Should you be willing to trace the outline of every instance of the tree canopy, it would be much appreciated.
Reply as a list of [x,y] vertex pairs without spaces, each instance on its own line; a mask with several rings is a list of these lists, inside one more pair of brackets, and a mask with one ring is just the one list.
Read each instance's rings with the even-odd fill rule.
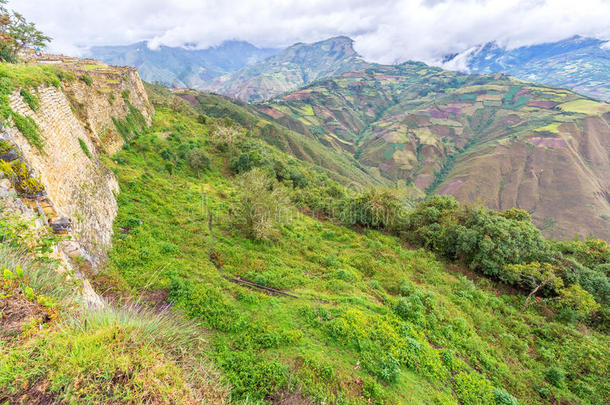
[[18,52],[27,47],[43,47],[52,39],[36,28],[35,24],[27,21],[23,15],[19,13],[6,8],[7,0],[0,0],[0,61],[11,62],[16,62]]

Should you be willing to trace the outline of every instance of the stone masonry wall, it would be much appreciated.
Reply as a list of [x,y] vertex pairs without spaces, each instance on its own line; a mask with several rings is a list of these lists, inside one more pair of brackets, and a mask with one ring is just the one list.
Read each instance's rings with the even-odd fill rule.
[[[133,68],[108,68],[108,72],[97,72],[87,75],[94,79],[90,86],[80,79],[64,84],[62,88],[41,87],[35,92],[40,100],[40,107],[35,113],[23,100],[18,91],[9,96],[12,110],[22,115],[32,117],[39,127],[44,143],[42,151],[31,145],[23,135],[14,127],[8,129],[7,134],[10,141],[15,144],[35,176],[39,177],[45,188],[54,216],[62,216],[71,219],[73,241],[64,243],[63,248],[71,258],[79,257],[79,262],[84,264],[84,271],[96,271],[104,262],[112,240],[112,224],[117,212],[116,195],[119,191],[117,182],[112,172],[103,165],[99,158],[101,153],[113,154],[122,147],[123,141],[116,131],[112,118],[124,119],[129,110],[121,94],[126,97],[133,106],[139,109],[149,123],[153,113],[138,73]],[[81,145],[82,141],[92,156],[88,158]],[[65,68],[79,74],[77,68],[73,66]]]

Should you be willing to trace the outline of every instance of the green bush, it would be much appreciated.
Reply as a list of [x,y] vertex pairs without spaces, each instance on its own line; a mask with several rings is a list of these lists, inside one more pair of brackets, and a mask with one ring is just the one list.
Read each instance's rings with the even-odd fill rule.
[[425,308],[418,294],[412,294],[407,297],[403,297],[398,300],[396,304],[394,309],[395,313],[403,319],[411,321],[416,323],[420,322],[423,317],[425,313]]
[[256,240],[267,239],[271,236],[275,227],[287,221],[287,208],[288,198],[284,191],[279,185],[274,183],[261,169],[255,168],[241,175],[238,180],[240,193],[235,204],[235,214],[234,223],[249,237]]
[[39,98],[32,94],[27,91],[26,89],[22,88],[20,91],[20,95],[22,96],[23,100],[33,111],[37,111],[40,107],[40,102]]
[[85,74],[84,74],[80,76],[79,79],[80,80],[88,86],[91,86],[92,84],[92,79],[89,75]]
[[210,165],[210,158],[204,150],[200,148],[195,148],[197,149],[193,149],[186,154],[186,160],[189,167],[199,176],[201,171],[209,169]]
[[365,370],[378,378],[382,381],[388,383],[393,383],[397,381],[400,375],[400,363],[391,355],[383,355],[377,352],[366,352],[362,354],[362,365]]
[[496,405],[519,405],[519,404],[518,400],[504,389],[500,388],[494,390],[494,397]]
[[559,367],[554,366],[547,369],[546,374],[546,378],[550,383],[559,388],[562,388],[564,385],[564,381],[566,377],[566,373],[563,369]]
[[490,405],[495,402],[494,393],[491,383],[478,373],[474,372],[460,372],[454,377],[456,394],[463,405]]
[[0,154],[3,154],[8,152],[14,149],[14,148],[11,142],[4,140],[0,140]]
[[243,329],[243,319],[235,309],[229,304],[218,290],[202,284],[193,285],[182,280],[172,279],[169,291],[170,300],[182,308],[189,315],[203,320],[207,326],[224,332],[233,332]]
[[352,198],[345,201],[343,208],[339,216],[343,223],[350,225],[358,225],[369,228],[378,228],[391,230],[398,226],[405,216],[406,212],[406,208],[394,191],[389,189],[377,188],[365,191]]

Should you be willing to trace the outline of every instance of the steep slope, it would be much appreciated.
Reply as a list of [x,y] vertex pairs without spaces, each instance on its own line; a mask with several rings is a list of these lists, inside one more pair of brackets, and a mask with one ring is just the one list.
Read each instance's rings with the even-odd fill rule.
[[[2,114],[11,126],[10,140],[0,142],[0,172],[9,178],[0,180],[0,403],[225,403],[466,404],[504,405],[527,404],[603,404],[610,394],[607,382],[610,281],[607,275],[610,246],[599,240],[552,242],[544,239],[523,210],[490,211],[478,206],[467,207],[446,196],[436,196],[409,210],[392,192],[376,190],[361,192],[333,180],[319,166],[297,159],[266,142],[262,134],[237,122],[249,123],[254,110],[229,105],[216,96],[182,94],[191,104],[160,86],[147,86],[148,98],[132,69],[113,68],[93,61],[56,60],[55,66],[0,65]],[[80,284],[55,271],[56,261],[47,254],[61,245],[60,237],[41,225],[42,233],[31,235],[29,218],[14,219],[4,202],[35,207],[45,199],[28,193],[37,183],[6,170],[5,159],[11,159],[21,137],[38,151],[23,151],[20,158],[46,162],[38,169],[50,175],[60,168],[67,176],[57,195],[64,193],[81,209],[96,211],[112,177],[120,186],[112,194],[118,208],[107,266],[91,279],[113,303],[93,309],[74,299]],[[123,144],[112,137],[97,136],[89,127],[107,114],[126,145],[111,157],[103,155],[103,146]],[[137,114],[135,103],[155,103]],[[65,154],[56,153],[58,144],[65,145]],[[83,185],[79,174],[93,176]],[[6,189],[17,185],[19,196]],[[73,194],[72,184],[84,193]],[[264,231],[261,239],[252,229]],[[45,161],[44,150],[54,159]],[[107,176],[98,178],[93,168]]]
[[321,143],[336,149],[352,152],[363,165],[376,168],[389,179],[404,179],[423,195],[434,192],[452,194],[464,201],[483,200],[489,207],[500,209],[519,207],[529,211],[537,224],[549,235],[567,237],[592,234],[609,240],[610,201],[608,197],[610,169],[609,134],[610,105],[584,98],[570,91],[522,82],[503,75],[487,76],[465,75],[429,67],[420,63],[408,63],[398,66],[377,66],[320,81],[273,102],[256,106],[258,110],[293,130],[315,136]]
[[215,92],[250,102],[266,100],[280,94],[297,88],[318,79],[364,67],[368,65],[353,49],[353,41],[346,37],[336,37],[311,44],[298,43],[286,49],[274,56],[230,74],[221,77],[202,87],[202,89]]
[[509,74],[523,80],[559,86],[605,101],[610,101],[610,42],[579,36],[575,36],[561,41],[511,49],[507,49],[492,42],[469,49],[459,54],[451,55],[444,59],[442,65],[446,69],[457,70],[473,73],[491,73],[500,72]]
[[124,46],[95,46],[90,49],[89,53],[91,57],[113,65],[124,66],[132,66],[137,68],[143,80],[154,83],[159,83],[172,87],[180,87],[199,88],[213,78],[232,72],[276,54],[279,50],[267,48],[259,48],[245,41],[226,41],[217,46],[203,49],[161,46],[157,49],[150,49],[146,41]]
[[[230,119],[247,129],[251,134],[303,161],[309,162],[327,170],[328,174],[336,180],[344,184],[351,183],[359,187],[375,185],[386,185],[391,182],[375,171],[363,167],[351,154],[341,150],[329,149],[317,142],[313,136],[303,134],[286,128],[273,120],[262,117],[257,110],[248,104],[216,95],[192,90],[173,93],[190,103],[196,111],[211,117]],[[157,87],[156,92],[168,93]]]
[[[329,197],[339,205],[345,197],[340,186],[319,178],[310,166],[297,162],[287,165],[302,171],[308,183],[282,179],[269,186],[285,190],[301,211],[284,206],[286,223],[277,226],[268,241],[249,240],[243,229],[241,201],[258,201],[241,179],[253,179],[234,159],[258,145],[254,168],[281,179],[281,162],[289,158],[274,148],[265,147],[225,117],[202,119],[170,102],[158,104],[152,128],[116,157],[112,165],[121,185],[114,247],[106,279],[114,279],[117,286],[143,294],[140,302],[168,303],[202,323],[210,332],[209,354],[231,385],[231,401],[247,400],[264,403],[441,404],[517,404],[540,404],[552,402],[594,403],[607,396],[607,335],[589,329],[584,332],[545,312],[555,300],[536,300],[524,308],[525,295],[505,289],[458,266],[445,265],[427,251],[406,249],[404,240],[370,229],[360,233],[331,221],[318,220],[308,214],[314,204]],[[505,251],[510,260],[529,260],[534,246],[543,249],[536,228],[513,217],[524,213],[484,214],[475,209],[483,222],[490,251],[483,259],[492,260],[512,242],[504,237],[508,231],[513,241],[527,235],[520,257]],[[427,215],[437,221],[448,220],[446,231],[461,211],[449,212],[433,203],[417,210],[407,223],[424,225]],[[209,167],[199,173],[189,167],[188,148],[202,148],[209,157]],[[592,243],[582,248],[587,259],[610,257],[610,251]],[[432,235],[433,227],[416,235]],[[477,231],[468,227],[471,242]],[[510,222],[510,230],[495,227]],[[175,155],[171,170],[166,166]],[[232,130],[233,137],[221,136]]]

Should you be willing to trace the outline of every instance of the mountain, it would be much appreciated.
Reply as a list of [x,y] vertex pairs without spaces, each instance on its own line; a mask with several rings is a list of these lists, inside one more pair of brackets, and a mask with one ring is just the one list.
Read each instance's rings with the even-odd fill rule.
[[521,208],[528,211],[537,225],[550,237],[567,237],[593,235],[610,241],[610,105],[583,97],[568,90],[524,82],[505,75],[468,75],[430,67],[422,63],[409,62],[398,66],[376,66],[321,80],[273,101],[255,106],[262,114],[291,129],[316,139],[327,147],[352,153],[363,166],[377,170],[385,178],[407,181],[414,195],[451,194],[463,201],[481,201],[493,209]]
[[442,67],[453,70],[458,70],[471,73],[489,73],[500,72],[509,74],[523,80],[565,87],[579,93],[605,101],[610,101],[610,42],[579,36],[575,36],[561,41],[509,49],[492,42],[469,49],[461,53],[447,56],[443,59]]
[[309,83],[322,78],[365,67],[369,65],[353,50],[353,41],[347,37],[341,36],[310,44],[298,43],[267,59],[245,67],[237,71],[220,77],[203,86],[203,90],[212,91],[249,102],[254,102],[266,100],[285,92],[290,91]]
[[[490,126],[514,128],[514,137],[498,139],[501,145],[521,142],[521,114],[547,115],[550,123],[524,148],[534,152],[527,167],[538,167],[541,158],[559,161],[573,158],[562,149],[571,148],[583,154],[604,149],[591,128],[607,117],[605,106],[561,89],[532,85],[502,76],[461,75],[413,63],[395,67],[378,66],[321,81],[284,98],[284,105],[266,104],[267,120],[251,105],[210,94],[171,91],[160,85],[142,83],[135,68],[111,66],[91,60],[45,55],[20,64],[0,63],[0,112],[5,121],[0,136],[0,404],[344,404],[475,405],[607,404],[610,349],[610,246],[602,240],[546,241],[523,209],[497,211],[435,195],[414,205],[405,200],[400,187],[362,187],[354,182],[372,174],[346,158],[372,140],[365,134],[376,133],[380,142],[394,142],[391,154],[409,155],[414,138],[419,163],[442,161],[448,152],[487,156],[483,146],[495,139]],[[320,144],[325,128],[337,128],[336,147]],[[565,125],[583,130],[588,142],[582,147],[577,129],[565,136]],[[303,133],[280,127],[281,113]],[[311,101],[322,95],[329,107],[325,110]],[[596,171],[596,156],[582,163]],[[318,116],[317,130],[305,131]],[[549,179],[536,172],[542,188]],[[573,198],[572,190],[564,190],[563,199]],[[531,169],[518,171],[526,179]]]
[[93,46],[89,51],[89,56],[114,65],[126,65],[136,67],[144,81],[155,82],[172,87],[200,87],[213,78],[232,72],[276,54],[280,50],[268,48],[259,48],[245,41],[225,41],[221,45],[204,49],[161,46],[157,49],[150,49],[146,41],[124,46]]

